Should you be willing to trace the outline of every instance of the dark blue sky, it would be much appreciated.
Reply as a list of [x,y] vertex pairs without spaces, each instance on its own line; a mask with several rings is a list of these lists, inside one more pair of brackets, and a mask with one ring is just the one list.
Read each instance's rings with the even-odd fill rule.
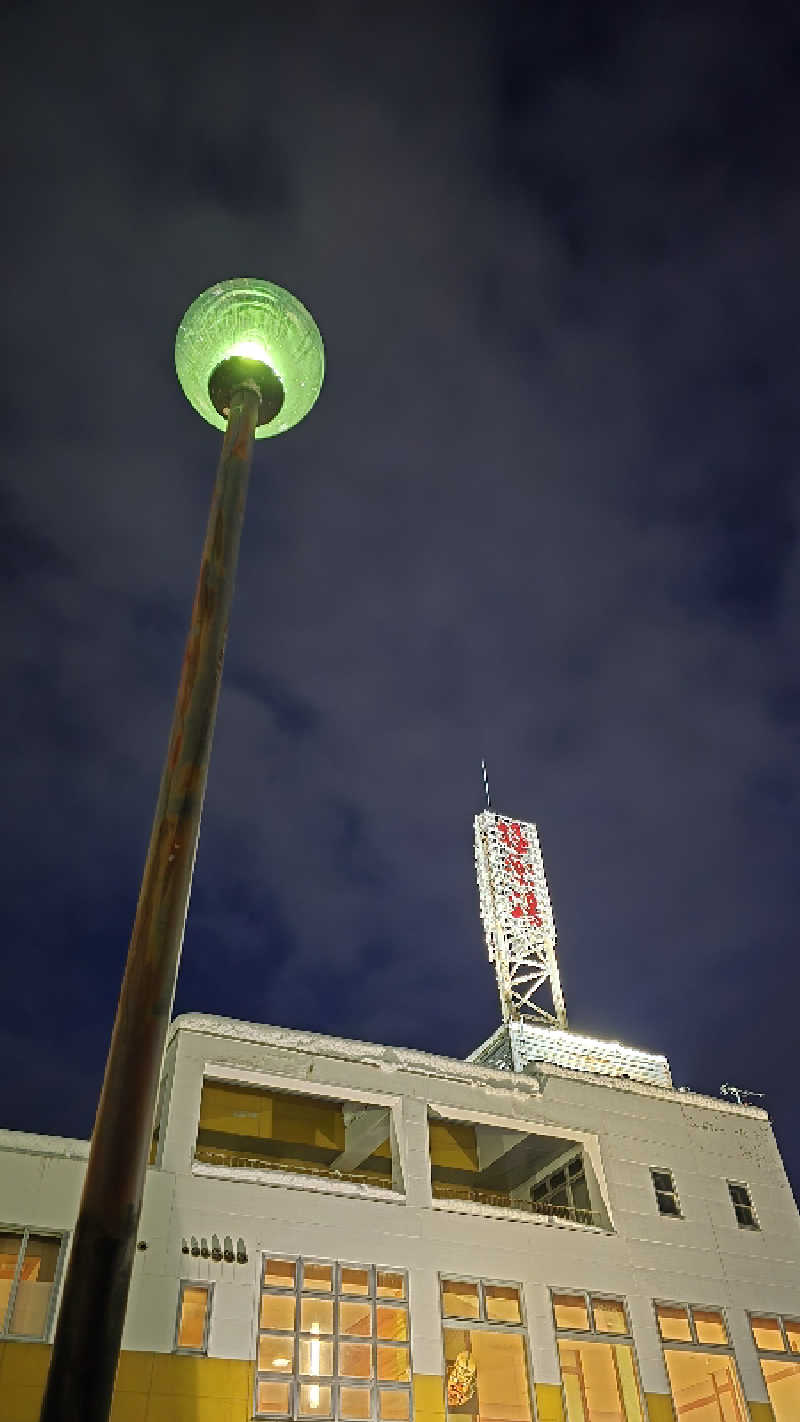
[[796,1114],[800,587],[798,429],[800,37],[793,7],[722,4],[355,3],[338,3],[238,8],[30,4],[13,8],[5,26],[4,153],[10,214],[3,263],[7,374],[2,390],[2,912],[4,1012],[0,1033],[0,1122],[11,1127],[86,1135],[91,1126],[165,746],[219,442],[181,395],[172,367],[174,329],[191,299],[221,277],[261,275],[293,290],[315,315],[327,344],[328,376],[317,408],[295,432],[258,446],[177,1006],[464,1055],[495,1028],[499,1008],[479,924],[470,839],[486,754],[498,809],[538,822],[559,930],[562,974],[571,1026],[668,1054],[678,1083],[714,1093],[723,1080],[764,1092],[790,1171],[800,1180]]

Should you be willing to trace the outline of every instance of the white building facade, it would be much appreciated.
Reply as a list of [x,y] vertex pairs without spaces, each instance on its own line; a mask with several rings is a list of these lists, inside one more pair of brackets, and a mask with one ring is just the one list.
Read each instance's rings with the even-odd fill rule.
[[[568,1033],[556,1028],[560,1059],[591,1061],[595,1071],[538,1059],[507,1063],[496,1036],[468,1061],[200,1015],[177,1018],[169,1038],[114,1405],[114,1422],[247,1422],[254,1418],[331,1422],[436,1422],[467,1417],[496,1422],[800,1422],[800,1220],[765,1111],[673,1089],[664,1059],[634,1053],[621,1075],[619,1048],[574,1037],[584,1055],[570,1058]],[[0,1133],[0,1414],[4,1422],[37,1419],[64,1265],[76,1216],[89,1143],[7,1131]]]

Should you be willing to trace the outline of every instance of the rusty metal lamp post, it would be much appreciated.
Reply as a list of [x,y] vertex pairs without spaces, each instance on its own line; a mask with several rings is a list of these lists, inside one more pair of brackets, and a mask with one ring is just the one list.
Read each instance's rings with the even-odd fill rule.
[[210,423],[225,431],[166,759],[96,1119],[41,1412],[41,1422],[106,1422],[110,1411],[128,1297],[160,1072],[175,988],[197,844],[254,439],[283,432],[302,419],[316,400],[323,378],[324,360],[321,336],[309,312],[287,291],[263,280],[239,279],[223,282],[202,294],[187,311],[176,338],[176,370],[187,399]]

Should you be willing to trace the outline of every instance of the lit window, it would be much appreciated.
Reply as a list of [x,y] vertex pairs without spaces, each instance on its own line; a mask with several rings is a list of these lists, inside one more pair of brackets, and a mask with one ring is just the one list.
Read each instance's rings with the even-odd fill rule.
[[392,1146],[389,1108],[278,1090],[207,1080],[203,1084],[194,1159],[201,1163],[231,1169],[262,1169],[317,1176],[400,1190],[402,1183]]
[[727,1182],[730,1196],[737,1222],[740,1228],[760,1229],[748,1188],[742,1184]]
[[411,1422],[411,1378],[407,1283],[405,1273],[326,1261],[289,1261],[266,1257],[263,1264],[256,1383],[256,1414],[261,1417],[336,1419],[340,1422]]
[[[624,1303],[618,1298],[562,1293],[553,1295],[553,1308],[558,1334],[558,1349],[568,1422],[592,1422],[596,1419],[613,1418],[617,1422],[643,1422],[643,1412],[634,1354]],[[620,1342],[599,1335],[619,1334]],[[578,1333],[585,1337],[566,1336]]]
[[579,1143],[535,1133],[487,1124],[446,1119],[434,1108],[429,1109],[429,1147],[433,1198],[462,1200],[497,1208],[512,1209],[588,1225],[607,1226],[606,1216],[593,1215],[589,1187],[590,1168]]
[[664,1354],[673,1400],[678,1418],[691,1415],[692,1422],[738,1422],[748,1416],[723,1314],[719,1309],[656,1303],[657,1325],[665,1344]]
[[679,1218],[681,1217],[681,1210],[673,1175],[669,1170],[652,1169],[651,1174],[658,1208],[661,1215]]
[[[527,1354],[523,1329],[519,1285],[483,1281],[447,1280],[442,1280],[442,1294],[447,1412],[449,1417],[470,1417],[479,1422],[531,1422],[532,1414]],[[451,1321],[456,1316],[468,1321],[464,1327]]]
[[0,1336],[42,1340],[47,1336],[54,1300],[54,1286],[62,1253],[63,1239],[61,1235],[36,1234],[24,1229],[17,1232],[0,1232]]
[[205,1353],[207,1348],[210,1306],[211,1285],[184,1281],[180,1285],[178,1312],[176,1331],[176,1349],[183,1352]]
[[795,1422],[800,1415],[800,1361],[794,1361],[786,1355],[800,1353],[800,1321],[780,1316],[755,1316],[750,1317],[754,1340],[760,1355],[760,1362],[769,1398],[776,1422]]

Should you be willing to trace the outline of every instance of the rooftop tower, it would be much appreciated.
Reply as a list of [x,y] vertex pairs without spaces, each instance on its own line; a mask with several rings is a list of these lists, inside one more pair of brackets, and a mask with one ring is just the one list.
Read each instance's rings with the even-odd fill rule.
[[586,1073],[627,1078],[671,1087],[671,1074],[666,1057],[584,1036],[569,1030],[556,953],[556,930],[536,825],[486,810],[475,816],[475,855],[481,915],[489,956],[495,968],[503,1020],[502,1026],[470,1055],[470,1060],[518,1072],[534,1069],[537,1063],[547,1063]]

